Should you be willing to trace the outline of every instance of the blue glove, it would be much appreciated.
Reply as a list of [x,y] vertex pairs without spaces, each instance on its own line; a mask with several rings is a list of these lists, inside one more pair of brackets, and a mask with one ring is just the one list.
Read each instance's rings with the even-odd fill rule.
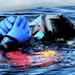
[[10,29],[11,31],[12,26],[14,25],[11,25],[15,22],[15,18],[11,16],[6,18],[0,22],[0,34],[4,36],[9,32]]
[[[10,36],[14,38],[20,43],[22,43],[29,39],[30,35],[31,37],[31,32],[28,25],[28,21],[24,18],[26,17],[20,16],[18,16],[16,20],[12,29],[10,29],[12,30],[8,32],[7,36]],[[2,44],[7,42],[14,41],[9,39],[10,38],[5,37],[1,43]]]

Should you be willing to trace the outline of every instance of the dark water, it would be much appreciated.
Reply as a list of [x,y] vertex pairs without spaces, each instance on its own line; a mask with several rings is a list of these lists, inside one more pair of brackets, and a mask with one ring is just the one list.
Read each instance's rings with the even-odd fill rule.
[[[57,48],[59,52],[60,51],[63,57],[63,61],[62,62],[51,66],[40,68],[34,68],[23,71],[21,71],[15,70],[9,67],[9,65],[4,64],[0,64],[0,65],[4,65],[8,68],[4,69],[0,69],[0,75],[34,75],[38,74],[43,75],[75,75],[75,45],[73,44],[69,45],[71,46],[62,45],[61,47],[58,45],[59,46],[51,45],[51,49],[57,50]],[[39,14],[62,14],[67,17],[75,24],[75,6],[66,6],[68,7],[63,7],[59,8],[61,7],[55,8],[43,8],[39,7],[41,8],[34,9],[23,11],[8,12],[1,12],[2,17],[4,15],[10,16],[8,15],[16,15],[14,16],[19,15],[25,15],[29,21],[31,21],[35,19]]]

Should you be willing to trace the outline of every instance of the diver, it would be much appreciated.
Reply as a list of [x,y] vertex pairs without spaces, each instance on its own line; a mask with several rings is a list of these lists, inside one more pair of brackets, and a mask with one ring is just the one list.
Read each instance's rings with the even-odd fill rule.
[[[18,48],[22,48],[26,42],[30,39],[32,34],[31,31],[30,26],[29,28],[28,20],[23,16],[19,16],[16,18],[15,18],[11,16],[6,18],[0,22],[0,39],[1,43],[0,45],[0,49],[6,52],[18,50]],[[68,19],[61,15],[59,15],[59,16],[51,18],[52,17],[47,17],[49,18],[49,22],[51,22],[51,24],[45,24],[46,22],[43,23],[46,25],[44,25],[39,27],[38,31],[35,32],[34,37],[35,38],[36,38],[42,41],[48,41],[46,42],[54,41],[58,42],[60,41],[61,43],[62,39],[68,40],[67,39],[74,37],[75,37],[75,27]],[[49,28],[49,27],[47,28],[47,26],[51,26],[52,28],[52,32]],[[43,19],[45,19],[44,16]]]

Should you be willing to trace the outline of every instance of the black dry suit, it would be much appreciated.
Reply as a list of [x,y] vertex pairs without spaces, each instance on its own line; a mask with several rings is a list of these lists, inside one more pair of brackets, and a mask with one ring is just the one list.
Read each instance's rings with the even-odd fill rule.
[[[75,27],[71,21],[67,18],[62,15],[43,15],[41,16],[42,26],[43,26],[45,30],[44,35],[41,39],[40,41],[44,41],[45,40],[49,42],[50,41],[58,41],[58,42],[62,40],[62,39],[67,40],[71,38],[75,37]],[[16,50],[20,47],[24,45],[24,44],[21,43],[20,45],[17,40],[16,42],[15,40],[17,39],[10,37],[6,36],[9,38],[13,40],[15,41],[12,42],[7,42],[4,44],[0,46],[1,49],[5,49],[5,51],[10,51],[10,50],[14,51],[16,48]],[[30,26],[32,27],[30,27],[32,32],[33,32],[33,29],[34,28],[31,28],[35,26]],[[35,25],[36,28],[37,25]],[[37,30],[35,28],[34,29]],[[34,36],[33,34],[32,36]],[[2,41],[2,38],[1,39]]]

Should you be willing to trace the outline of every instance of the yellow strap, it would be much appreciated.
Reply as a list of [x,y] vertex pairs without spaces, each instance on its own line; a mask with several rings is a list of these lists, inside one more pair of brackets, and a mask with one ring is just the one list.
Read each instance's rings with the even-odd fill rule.
[[41,53],[41,54],[46,57],[48,57],[56,55],[58,53],[55,51],[50,50],[46,51]]

